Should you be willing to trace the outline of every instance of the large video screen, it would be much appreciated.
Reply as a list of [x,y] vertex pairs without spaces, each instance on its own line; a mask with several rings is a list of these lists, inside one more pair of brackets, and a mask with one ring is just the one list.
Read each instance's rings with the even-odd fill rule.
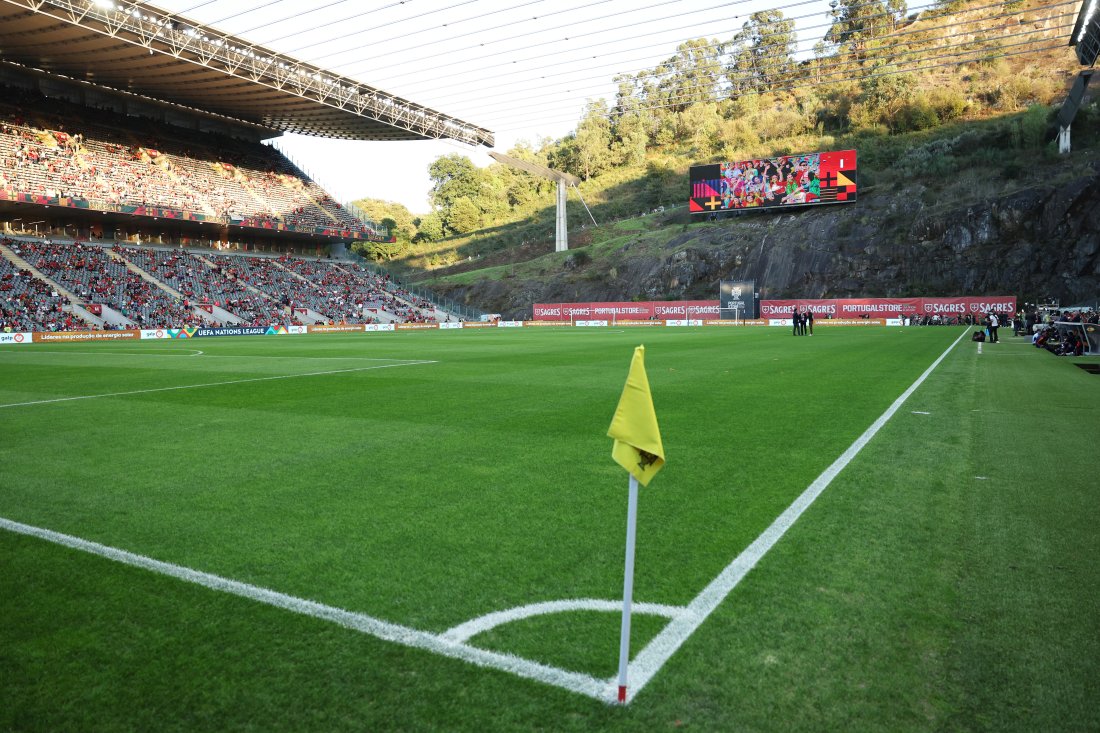
[[755,208],[785,208],[795,206],[853,202],[857,199],[856,150],[834,151],[695,166],[690,167],[690,189],[689,209],[694,215]]

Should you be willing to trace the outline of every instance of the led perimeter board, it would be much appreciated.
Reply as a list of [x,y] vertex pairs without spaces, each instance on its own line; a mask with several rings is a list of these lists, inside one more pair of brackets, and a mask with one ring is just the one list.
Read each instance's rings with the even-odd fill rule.
[[690,188],[689,211],[695,215],[756,208],[779,208],[855,201],[857,189],[857,158],[855,150],[846,150],[694,166],[690,168]]

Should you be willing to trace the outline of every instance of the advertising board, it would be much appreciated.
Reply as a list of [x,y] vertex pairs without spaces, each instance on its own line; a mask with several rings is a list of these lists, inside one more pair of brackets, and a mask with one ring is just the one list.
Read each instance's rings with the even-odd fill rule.
[[812,205],[855,202],[857,192],[857,156],[855,150],[831,151],[693,166],[689,170],[689,211],[693,214],[711,214],[734,210],[774,208],[779,209]]

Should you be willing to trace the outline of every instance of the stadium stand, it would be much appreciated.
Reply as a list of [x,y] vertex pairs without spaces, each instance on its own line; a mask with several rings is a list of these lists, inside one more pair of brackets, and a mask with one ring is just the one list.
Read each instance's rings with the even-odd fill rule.
[[[283,255],[277,258],[158,248],[74,242],[54,242],[47,239],[0,239],[0,331],[36,330],[42,331],[121,327],[166,328],[224,323],[254,326],[329,323],[430,322],[440,318],[432,303],[410,294],[356,264]],[[15,266],[14,257],[26,261],[27,269]]]
[[[83,201],[88,208],[129,207],[156,207],[257,228],[277,228],[305,232],[343,231],[362,237],[381,234],[351,214],[270,146],[164,126],[158,127],[108,111],[100,112],[94,122],[84,121],[86,110],[62,100],[48,99],[28,90],[0,89],[0,187],[17,194]],[[81,120],[79,129],[73,129],[71,120]]]

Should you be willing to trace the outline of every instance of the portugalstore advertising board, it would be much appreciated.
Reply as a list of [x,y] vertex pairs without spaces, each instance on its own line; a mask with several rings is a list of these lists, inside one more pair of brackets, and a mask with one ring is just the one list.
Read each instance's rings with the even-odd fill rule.
[[595,302],[579,303],[538,303],[533,305],[533,321],[616,320],[682,319],[689,318],[717,318],[719,314],[719,300],[714,300],[700,301]]
[[878,319],[906,317],[911,318],[940,315],[945,318],[961,318],[968,314],[975,317],[981,317],[992,310],[1001,313],[1016,313],[1016,296],[964,296],[966,297],[825,299],[762,300],[760,304],[761,318],[790,318],[793,312],[811,310],[818,319],[848,319],[867,318]]
[[[950,297],[811,299],[760,300],[759,307],[761,320],[790,318],[794,311],[812,310],[818,319],[880,319],[906,317],[912,318],[938,314],[944,317],[981,316],[991,311],[1015,313],[1017,300],[1015,296],[962,296]],[[715,319],[719,317],[719,301],[595,302],[565,303],[536,303],[533,307],[534,321],[568,322],[602,320],[613,322],[632,320],[670,320]]]

